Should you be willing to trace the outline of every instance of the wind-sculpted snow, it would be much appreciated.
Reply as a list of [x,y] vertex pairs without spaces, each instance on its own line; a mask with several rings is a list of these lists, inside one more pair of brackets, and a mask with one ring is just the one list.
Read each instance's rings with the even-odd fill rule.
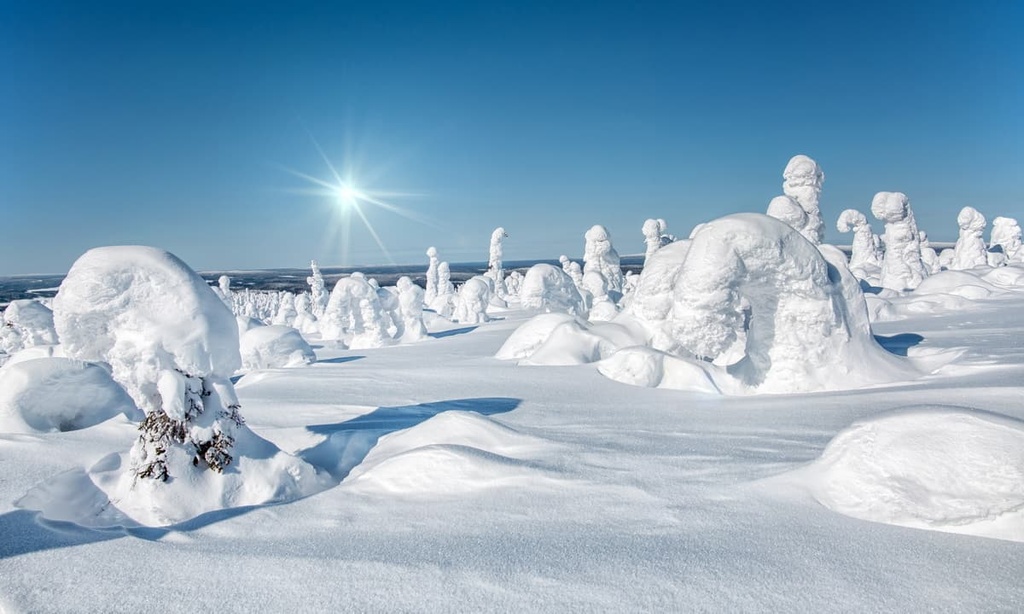
[[800,231],[807,226],[808,218],[807,214],[797,201],[791,197],[786,195],[775,197],[770,201],[766,211],[767,215],[783,222],[795,229]]
[[623,288],[623,276],[617,251],[613,248],[610,234],[604,226],[594,225],[585,234],[585,244],[583,273],[594,272],[601,274],[607,280],[609,291],[620,295]]
[[583,300],[573,280],[564,270],[546,263],[540,263],[531,267],[524,276],[520,290],[520,304],[522,308],[527,309],[583,315],[586,310]]
[[1016,219],[1000,216],[993,220],[990,238],[990,243],[992,247],[998,246],[1009,262],[1019,262],[1024,259],[1024,250],[1021,250],[1022,238],[1022,231]]
[[988,261],[985,242],[983,236],[986,225],[986,219],[982,214],[972,207],[966,206],[958,214],[957,221],[959,228],[959,236],[954,249],[954,256],[949,268],[956,270],[962,270],[987,265]]
[[297,330],[287,326],[274,325],[253,328],[241,335],[240,347],[243,369],[251,370],[304,366],[315,362],[316,358],[314,351]]
[[32,359],[7,365],[0,369],[0,432],[31,432],[66,431],[87,428],[121,414],[134,419],[139,413],[130,397],[110,376],[106,370],[97,365],[65,358],[53,357]]
[[871,209],[874,216],[885,223],[885,232],[883,238],[885,249],[880,280],[882,287],[897,291],[916,288],[927,275],[921,256],[920,236],[909,200],[905,194],[898,192],[879,192],[873,197]]
[[478,324],[488,321],[487,308],[493,294],[492,286],[494,282],[487,277],[478,275],[468,280],[460,287],[455,301],[454,320],[460,323]]
[[808,486],[816,499],[829,509],[856,518],[895,525],[1024,541],[1024,422],[995,414],[959,407],[932,406],[910,408],[859,421],[834,437],[817,461],[792,476]]
[[384,347],[392,342],[388,332],[388,323],[385,310],[381,304],[377,291],[362,274],[357,273],[339,280],[331,292],[326,310],[320,321],[320,331],[323,339],[346,343],[349,348],[358,349]]
[[[601,373],[630,383],[720,392],[730,394],[800,392],[852,388],[914,378],[921,374],[914,365],[880,347],[871,334],[866,304],[858,282],[846,266],[845,255],[831,246],[815,247],[789,225],[763,214],[736,214],[708,223],[687,243],[679,242],[654,253],[624,314],[612,322],[630,332],[644,330],[627,345],[648,344],[654,352],[629,350],[634,355],[627,360],[613,355],[625,345],[604,343],[596,328],[589,329],[571,320],[552,327],[544,344],[534,344],[537,333],[523,333],[535,348],[529,353],[502,348],[500,355],[517,355],[524,363],[575,364],[604,360]],[[738,361],[720,366],[705,362],[729,355],[738,342],[743,347]]]

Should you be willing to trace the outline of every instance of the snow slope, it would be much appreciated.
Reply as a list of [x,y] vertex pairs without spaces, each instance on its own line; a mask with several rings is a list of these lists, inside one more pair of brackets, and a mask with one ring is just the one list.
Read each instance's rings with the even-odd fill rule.
[[[971,416],[973,432],[998,443],[950,458],[976,458],[982,451],[1006,463],[1018,460],[1017,431],[999,426],[1024,419],[1020,385],[1024,378],[1024,292],[1001,288],[947,308],[938,303],[871,326],[882,348],[916,359],[957,352],[960,357],[921,379],[865,389],[813,394],[733,397],[625,385],[600,375],[597,364],[523,367],[493,357],[527,316],[517,311],[492,312],[495,320],[477,325],[427,323],[431,337],[417,344],[355,350],[316,347],[318,362],[304,369],[270,369],[242,376],[236,387],[247,423],[258,435],[328,473],[338,485],[292,503],[217,511],[167,528],[89,529],[40,518],[14,503],[38,485],[130,447],[138,432],[123,415],[78,431],[0,435],[0,611],[136,611],[160,602],[170,611],[540,611],[1018,611],[1024,601],[1024,545],[1018,542],[913,528],[854,518],[846,499],[825,500],[804,473],[831,463],[849,477],[846,489],[881,486],[859,463],[868,442],[836,447],[854,423],[880,425],[909,406],[955,405]],[[932,461],[913,440],[939,445],[950,435],[908,422],[887,432],[922,469]],[[983,466],[955,466],[976,501],[1017,500],[1011,473],[996,491],[974,478]],[[914,478],[931,488],[928,475]]]

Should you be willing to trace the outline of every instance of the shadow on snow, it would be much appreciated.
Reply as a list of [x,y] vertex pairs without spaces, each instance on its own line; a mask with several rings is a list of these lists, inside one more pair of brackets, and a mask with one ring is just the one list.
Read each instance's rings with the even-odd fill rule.
[[874,335],[876,342],[889,352],[904,357],[908,356],[908,349],[919,344],[924,340],[923,336],[913,333],[903,333],[890,336]]
[[437,339],[449,337],[471,332],[477,329],[479,326],[469,326],[467,327],[459,328],[431,333],[427,333],[429,337]]

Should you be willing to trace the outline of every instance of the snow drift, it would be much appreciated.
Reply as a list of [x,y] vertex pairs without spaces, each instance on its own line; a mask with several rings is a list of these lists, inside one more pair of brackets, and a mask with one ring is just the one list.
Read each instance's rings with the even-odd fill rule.
[[274,325],[251,328],[241,336],[240,349],[243,367],[250,370],[301,366],[314,363],[316,359],[314,351],[297,330],[287,326]]

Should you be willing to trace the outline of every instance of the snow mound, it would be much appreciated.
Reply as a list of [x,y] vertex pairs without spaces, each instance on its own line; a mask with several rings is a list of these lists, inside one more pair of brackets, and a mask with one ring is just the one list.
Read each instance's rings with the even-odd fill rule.
[[535,316],[514,331],[494,356],[502,360],[516,360],[526,358],[535,352],[550,336],[554,329],[564,323],[577,321],[574,315],[563,313],[546,313]]
[[301,366],[314,363],[316,358],[314,351],[297,330],[288,326],[271,325],[253,328],[242,335],[240,346],[243,368],[250,370]]
[[235,449],[238,453],[231,464],[221,474],[193,465],[185,451],[177,446],[167,449],[168,463],[178,469],[165,481],[135,478],[129,454],[112,454],[102,459],[87,471],[75,470],[61,474],[30,491],[15,504],[19,507],[38,510],[43,518],[74,523],[84,527],[139,526],[159,527],[173,525],[210,512],[237,507],[287,502],[319,492],[331,485],[327,476],[318,475],[312,466],[282,451],[247,428],[240,428],[235,435]]
[[54,328],[53,314],[50,308],[35,300],[29,299],[13,300],[3,312],[1,323],[19,333],[21,340],[20,347],[31,347],[39,345],[53,345],[57,343],[57,337]]
[[531,267],[526,273],[523,279],[520,290],[520,303],[523,308],[551,312],[559,312],[577,315],[581,315],[585,312],[583,300],[571,277],[560,268],[544,263],[540,263]]
[[343,483],[345,487],[356,491],[408,495],[435,495],[456,494],[517,485],[536,484],[537,480],[549,479],[543,470],[527,459],[550,445],[542,440],[521,433],[474,412],[448,411],[440,414],[414,427],[382,437],[359,466],[354,468]]
[[1001,291],[992,284],[971,272],[955,270],[947,270],[926,278],[914,291],[912,295],[919,296],[941,294],[947,294],[973,300],[986,298]]
[[645,343],[645,336],[640,329],[615,322],[586,322],[565,314],[542,314],[525,323],[512,334],[495,356],[500,359],[518,359],[520,365],[538,365],[559,366],[588,364],[608,357],[620,348]]
[[[715,373],[708,368],[708,363],[674,356],[643,346],[636,346],[621,349],[597,364],[599,372],[610,379],[627,384],[644,387],[652,387],[699,392],[709,394],[721,394],[722,390],[719,383],[715,382]],[[730,386],[730,379],[725,379],[723,383],[729,392],[736,392],[736,386]]]
[[114,381],[106,370],[97,365],[64,358],[33,358],[6,365],[0,372],[0,432],[27,432],[70,431],[89,427],[121,414],[134,419],[139,413],[128,394]]
[[860,519],[903,526],[1024,541],[1024,422],[1004,416],[957,407],[930,406],[906,409],[858,422],[841,432],[827,445],[820,459],[802,471],[816,499],[831,510]]

